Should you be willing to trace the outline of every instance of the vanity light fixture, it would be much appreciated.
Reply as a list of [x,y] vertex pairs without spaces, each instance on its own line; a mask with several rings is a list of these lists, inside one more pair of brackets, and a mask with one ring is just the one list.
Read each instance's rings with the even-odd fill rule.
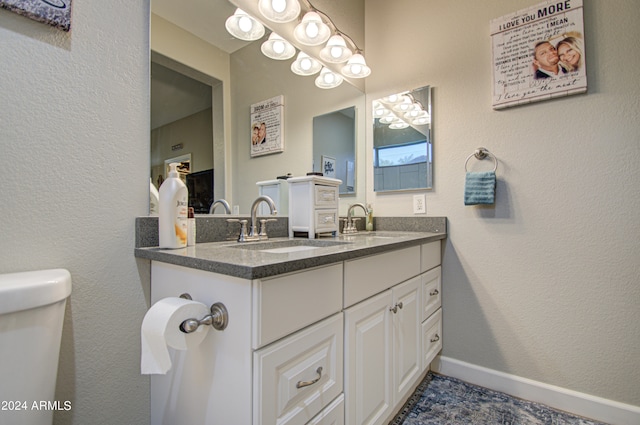
[[291,65],[291,69],[295,74],[303,76],[307,76],[312,75],[317,73],[321,70],[322,66],[319,62],[309,56],[305,52],[300,51],[295,61]]
[[350,57],[346,65],[342,68],[342,72],[345,76],[353,78],[364,78],[371,74],[371,69],[367,66],[364,57],[359,52]]
[[296,51],[294,47],[287,41],[283,38],[274,32],[272,32],[267,40],[262,44],[261,49],[262,53],[266,56],[273,59],[280,60],[285,60],[289,59],[294,56]]
[[252,41],[260,39],[265,33],[265,29],[263,25],[258,22],[241,9],[237,8],[234,14],[227,19],[225,23],[225,26],[228,32],[235,37],[241,40],[248,41]]
[[298,0],[259,0],[258,7],[261,14],[267,19],[273,22],[284,23],[292,21],[296,19],[300,13],[301,8]]
[[430,124],[430,118],[428,114],[427,115],[418,117],[412,120],[411,119],[411,124],[414,125],[426,125]]
[[354,53],[347,47],[346,42],[342,35],[336,34],[329,38],[326,45],[319,53],[320,58],[326,62],[331,63],[341,63],[347,61]]
[[391,113],[391,114],[386,115],[381,118],[380,118],[379,122],[385,124],[391,124],[400,120],[397,116]]
[[[239,7],[231,18],[227,18],[226,27],[228,32],[238,39],[249,41],[261,38],[264,34],[265,26],[272,30],[270,37],[261,45],[261,50],[269,59],[286,60],[296,55],[296,48],[293,43],[301,50],[297,58],[291,65],[292,72],[304,76],[316,74],[322,69],[321,75],[316,78],[316,86],[323,88],[331,88],[339,86],[345,77],[354,79],[367,77],[371,72],[360,49],[351,37],[339,30],[330,17],[313,6],[309,0],[258,0],[257,8],[254,1],[244,0],[239,5],[245,4],[247,13]],[[301,10],[305,12],[296,26],[290,22],[300,17]],[[333,70],[328,69],[326,65],[330,66]],[[320,46],[326,42],[325,47]],[[344,64],[341,68],[338,64]]]
[[[401,129],[406,128],[410,125],[429,125],[431,121],[430,114],[424,108],[421,103],[410,94],[406,92],[389,95],[385,97],[373,104],[373,112],[374,118],[379,118],[379,122],[383,124],[389,124],[389,129]],[[380,115],[377,111],[382,108],[386,108],[390,109],[389,115]]]
[[311,10],[304,15],[300,23],[295,28],[293,34],[296,40],[303,45],[312,46],[317,46],[327,41],[331,35],[331,30],[328,25],[323,22],[321,16],[315,11]]
[[389,125],[389,128],[392,129],[403,129],[408,127],[410,125],[407,123],[399,119],[397,122],[394,122]]
[[383,101],[386,103],[393,104],[395,104],[401,101],[400,95],[398,94],[394,94],[387,96],[383,97]]
[[328,89],[338,87],[343,81],[343,77],[327,68],[323,67],[321,71],[319,76],[316,78],[315,83],[317,87],[324,89]]

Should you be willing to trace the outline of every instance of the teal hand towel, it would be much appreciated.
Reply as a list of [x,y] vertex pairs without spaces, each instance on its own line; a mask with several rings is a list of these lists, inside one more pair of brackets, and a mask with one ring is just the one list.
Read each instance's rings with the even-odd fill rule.
[[495,171],[488,171],[484,172],[466,172],[464,201],[465,205],[492,204],[495,202],[495,196],[496,178]]

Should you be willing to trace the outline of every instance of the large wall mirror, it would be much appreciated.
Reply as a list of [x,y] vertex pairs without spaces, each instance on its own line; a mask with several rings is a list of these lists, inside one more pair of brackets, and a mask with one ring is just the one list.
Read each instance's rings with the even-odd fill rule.
[[431,91],[429,86],[405,92],[391,94],[382,98],[374,100],[372,104],[373,117],[374,177],[374,191],[378,192],[427,189],[433,189],[433,147],[431,122]]
[[[224,23],[237,7],[226,0],[186,0],[180,3],[169,0],[151,0],[151,37],[152,56],[165,58],[220,82],[218,89],[222,106],[216,111],[214,81],[205,81],[211,88],[204,89],[214,94],[212,101],[214,193],[212,199],[226,198],[232,205],[238,205],[241,214],[246,214],[259,192],[258,182],[270,180],[288,173],[299,176],[315,170],[316,164],[314,157],[314,117],[320,117],[353,107],[355,120],[355,145],[364,147],[364,114],[356,112],[365,110],[365,97],[362,91],[346,82],[337,88],[328,90],[318,89],[314,83],[315,77],[302,77],[292,73],[290,67],[293,60],[277,61],[267,58],[260,51],[261,43],[270,35],[268,30],[263,40],[248,43],[235,39],[226,32]],[[284,152],[251,158],[250,154],[251,140],[250,106],[278,95],[284,95]],[[364,0],[337,2],[329,0],[315,0],[313,6],[328,13],[332,18],[349,22],[335,22],[342,29],[346,29],[359,45],[364,45]],[[364,163],[364,149],[355,149],[353,159],[354,173],[352,190],[345,187],[344,192],[351,202],[365,202],[364,167],[357,165]],[[198,167],[199,157],[191,150],[193,167]],[[181,144],[176,139],[169,147]],[[177,158],[182,152],[174,151]],[[357,31],[351,29],[355,24]]]

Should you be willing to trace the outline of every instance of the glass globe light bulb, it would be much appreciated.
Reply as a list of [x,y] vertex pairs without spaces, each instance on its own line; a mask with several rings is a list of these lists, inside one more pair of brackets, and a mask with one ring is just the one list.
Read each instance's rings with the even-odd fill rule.
[[330,73],[325,73],[323,77],[325,83],[330,84],[334,83],[335,81],[335,76],[333,73],[329,72]]
[[319,28],[316,22],[309,22],[305,30],[306,35],[310,38],[314,38],[318,36],[319,32]]
[[277,12],[277,13],[281,13],[286,9],[287,1],[285,0],[272,0],[272,6],[273,10]]
[[273,49],[276,53],[281,54],[284,52],[285,48],[285,46],[283,42],[279,41],[275,41],[273,44]]
[[333,58],[340,58],[340,57],[342,53],[342,48],[337,46],[331,47],[330,52],[330,53]]
[[249,17],[245,16],[242,16],[238,21],[238,25],[241,30],[245,32],[249,32],[252,28],[253,26],[252,21]]
[[308,58],[304,58],[304,59],[300,61],[300,68],[306,71],[310,70],[312,65],[311,60]]

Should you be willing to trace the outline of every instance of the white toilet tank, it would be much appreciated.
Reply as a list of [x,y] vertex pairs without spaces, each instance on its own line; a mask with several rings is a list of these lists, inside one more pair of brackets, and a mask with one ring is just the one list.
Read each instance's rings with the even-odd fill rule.
[[71,294],[71,275],[64,268],[38,271],[6,274],[0,274],[0,404],[0,425],[51,425],[54,411],[70,408],[69,402],[55,401],[54,396],[66,299]]

